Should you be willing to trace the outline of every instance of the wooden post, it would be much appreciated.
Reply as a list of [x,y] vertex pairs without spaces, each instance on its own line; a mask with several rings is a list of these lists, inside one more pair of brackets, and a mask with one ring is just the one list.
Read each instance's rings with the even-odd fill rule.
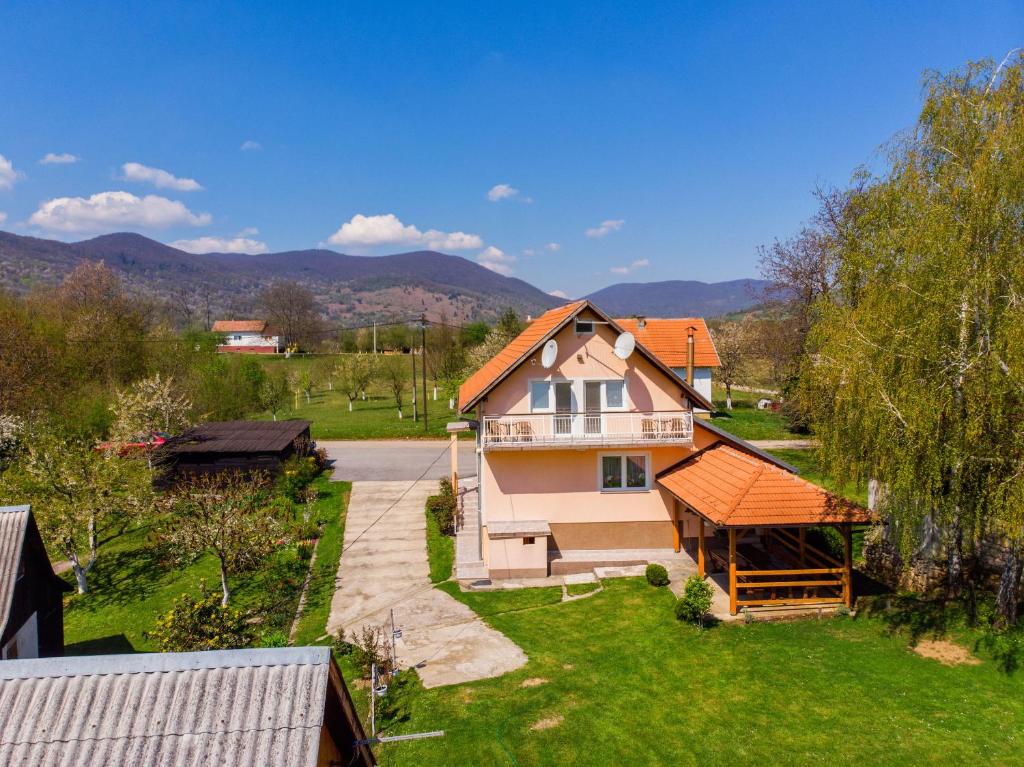
[[806,565],[806,528],[802,527],[798,528],[799,536],[799,556],[801,565]]
[[849,523],[842,525],[842,530],[844,546],[843,601],[846,606],[851,609],[853,608],[852,567],[852,527]]
[[705,552],[705,541],[704,518],[698,515],[698,570],[699,574],[702,578],[706,575]]
[[671,515],[673,532],[673,549],[677,554],[681,548],[681,538],[679,526],[680,525],[679,514],[679,501],[673,498]]
[[729,549],[728,553],[729,569],[729,586],[730,614],[734,616],[737,612],[737,591],[736,560],[736,529],[731,527],[728,531],[728,543]]

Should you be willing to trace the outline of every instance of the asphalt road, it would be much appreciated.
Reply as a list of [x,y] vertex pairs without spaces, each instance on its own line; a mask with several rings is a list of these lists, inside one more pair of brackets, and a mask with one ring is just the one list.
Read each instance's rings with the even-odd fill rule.
[[[421,479],[439,479],[448,475],[450,468],[449,448],[451,443],[447,440],[357,440],[349,441],[317,440],[317,445],[326,449],[329,457],[334,461],[333,480],[366,481],[409,481]],[[459,440],[459,475],[467,477],[476,475],[475,441]]]

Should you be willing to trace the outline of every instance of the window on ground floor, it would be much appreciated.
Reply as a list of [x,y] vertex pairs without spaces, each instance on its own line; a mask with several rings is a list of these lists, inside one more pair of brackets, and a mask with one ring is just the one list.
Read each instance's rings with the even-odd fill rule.
[[600,457],[600,486],[602,491],[633,490],[642,490],[649,489],[649,477],[648,456],[644,454],[607,454]]

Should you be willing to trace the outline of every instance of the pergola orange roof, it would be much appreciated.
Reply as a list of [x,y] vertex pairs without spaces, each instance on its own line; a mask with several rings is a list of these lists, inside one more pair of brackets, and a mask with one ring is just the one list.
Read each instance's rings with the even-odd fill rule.
[[687,356],[688,335],[690,326],[694,328],[694,367],[719,367],[721,363],[707,324],[703,318],[644,318],[642,328],[638,318],[615,319],[623,329],[633,333],[637,340],[662,360],[663,363],[673,368],[687,367],[688,361]]
[[831,494],[816,485],[764,460],[720,441],[658,474],[657,482],[693,510],[718,527],[784,527],[846,523],[863,524],[873,520],[870,512]]

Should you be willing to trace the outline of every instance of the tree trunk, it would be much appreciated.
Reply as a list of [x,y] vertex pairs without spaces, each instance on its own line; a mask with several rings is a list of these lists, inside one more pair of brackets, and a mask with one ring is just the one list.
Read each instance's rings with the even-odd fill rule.
[[304,393],[306,398],[307,404],[310,404],[310,394],[308,391]]
[[404,418],[403,413],[401,408],[399,408],[398,411],[398,416],[400,420]]
[[455,407],[455,402],[454,398],[449,398],[449,409],[454,411]]
[[227,569],[222,559],[220,567],[222,590],[222,607],[227,607],[229,600],[229,589],[227,575]]
[[67,552],[69,560],[72,565],[72,569],[76,579],[78,592],[80,594],[87,593],[88,589],[87,576],[87,572],[81,565],[76,552],[68,546]]
[[963,533],[959,513],[955,513],[950,528],[950,539],[947,543],[947,596],[956,596],[961,593],[964,579],[963,558]]
[[726,384],[726,407],[730,412],[733,408],[731,394],[731,384]]
[[276,411],[272,413],[272,415],[273,421],[277,421]]
[[352,412],[353,410],[353,401],[354,400],[350,399],[348,404],[348,408],[349,412]]
[[1015,625],[1017,621],[1021,579],[1024,562],[1020,556],[1019,543],[1009,543],[1007,557],[1000,578],[997,596],[997,610],[1008,625]]

